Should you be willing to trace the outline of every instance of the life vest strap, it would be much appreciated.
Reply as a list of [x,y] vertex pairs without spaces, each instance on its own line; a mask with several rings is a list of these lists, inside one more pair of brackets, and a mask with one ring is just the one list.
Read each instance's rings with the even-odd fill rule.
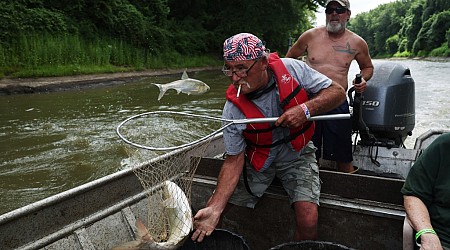
[[299,84],[294,90],[294,91],[291,92],[280,104],[281,108],[284,109],[284,108],[302,89]]
[[257,198],[259,198],[259,197],[255,195],[252,191],[250,186],[248,182],[248,178],[247,167],[246,165],[248,164],[244,164],[243,169],[243,174],[244,184],[246,189],[249,194]]
[[288,143],[293,140],[297,137],[302,134],[307,130],[308,130],[313,123],[314,122],[307,122],[303,128],[294,133],[290,134],[290,135],[271,144],[257,144],[253,143],[249,140],[245,140],[247,144],[247,145],[255,147],[265,148],[269,148],[277,146],[281,144]]
[[275,129],[276,128],[278,127],[274,125],[273,125],[269,127],[264,129],[245,129],[244,132],[250,134],[255,134],[260,133],[269,132]]

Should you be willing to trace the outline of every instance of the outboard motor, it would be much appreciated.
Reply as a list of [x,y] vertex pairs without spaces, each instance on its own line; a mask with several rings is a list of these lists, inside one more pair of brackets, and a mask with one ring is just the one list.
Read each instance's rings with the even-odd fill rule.
[[[364,95],[359,104],[355,103],[353,107],[354,112],[359,109],[362,114],[362,120],[366,128],[360,124],[358,128],[361,134],[361,139],[360,143],[363,145],[369,145],[384,146],[389,148],[403,146],[403,143],[408,135],[412,135],[412,131],[415,125],[415,84],[409,69],[397,63],[388,62],[375,64],[374,74],[372,78],[368,81],[366,91],[362,94]],[[363,136],[364,132],[368,132],[367,136]],[[358,119],[354,115],[352,119]],[[357,97],[355,93],[355,101]]]

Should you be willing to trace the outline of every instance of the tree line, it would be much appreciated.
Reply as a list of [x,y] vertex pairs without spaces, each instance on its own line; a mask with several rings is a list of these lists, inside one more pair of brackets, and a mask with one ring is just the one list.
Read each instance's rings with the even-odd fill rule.
[[366,40],[368,44],[372,56],[377,57],[384,57],[399,56],[404,57],[417,56],[421,57],[428,56],[450,57],[450,1],[446,0],[398,0],[395,2],[384,4],[369,12],[360,14],[351,19],[348,27]]
[[129,68],[178,67],[190,66],[191,58],[201,58],[205,55],[219,60],[223,41],[233,34],[240,32],[251,32],[259,36],[270,44],[271,49],[283,51],[287,49],[288,38],[294,34],[311,27],[311,21],[318,4],[324,4],[325,0],[271,0],[263,1],[249,0],[244,2],[237,0],[72,0],[48,0],[0,0],[0,66],[0,76],[13,75],[18,71],[33,70],[47,66],[51,68],[56,65],[68,67],[73,66],[69,71],[80,71],[81,65],[111,65]]
[[[24,70],[34,70],[35,75],[37,69],[68,67],[69,71],[61,74],[70,74],[85,66],[103,66],[102,71],[109,67],[113,70],[130,68],[137,69],[160,67],[184,67],[204,61],[209,57],[219,61],[224,39],[239,32],[250,32],[258,36],[267,43],[267,47],[283,55],[287,50],[290,38],[296,38],[303,32],[311,27],[315,17],[314,12],[319,6],[323,6],[326,0],[270,0],[264,1],[248,0],[244,2],[237,0],[62,0],[55,1],[44,0],[0,0],[0,73],[0,77],[11,75]],[[368,43],[372,56],[422,56],[433,55],[448,56],[450,9],[448,0],[400,0],[396,2],[385,4],[370,12],[358,15],[350,20],[349,28],[364,38]]]

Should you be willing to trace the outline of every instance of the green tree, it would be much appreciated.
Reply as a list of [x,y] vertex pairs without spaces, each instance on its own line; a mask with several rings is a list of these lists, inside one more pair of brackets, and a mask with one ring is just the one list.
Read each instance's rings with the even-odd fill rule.
[[398,34],[396,34],[390,37],[386,40],[386,47],[385,49],[388,54],[392,55],[396,53],[399,49],[400,39]]
[[422,51],[423,54],[440,47],[443,42],[446,42],[445,33],[448,28],[447,12],[449,5],[449,1],[435,0],[402,0],[382,5],[371,11],[358,16],[350,21],[349,28],[359,34],[368,42],[370,51],[372,56],[391,55],[396,46],[398,52],[402,52],[413,51],[413,54]]
[[447,45],[449,49],[450,47],[450,30],[447,30],[446,35]]
[[403,28],[399,31],[401,36],[406,38],[407,41],[406,46],[406,50],[408,51],[412,51],[413,45],[422,26],[422,15],[419,13],[423,13],[423,11],[425,7],[425,2],[426,1],[422,0],[420,1],[416,1],[412,4],[407,13],[407,17],[404,20],[402,27]]
[[450,10],[450,1],[446,0],[426,0],[425,8],[423,12],[422,17],[423,22],[424,22],[430,18],[433,15],[442,11]]
[[445,11],[437,14],[432,15],[423,25],[414,43],[413,48],[413,53],[425,53],[429,52],[435,48],[441,47],[442,43],[446,42],[446,33],[450,28],[450,11]]
[[[172,25],[176,24],[183,28],[184,39],[199,33],[205,34],[204,41],[210,50],[220,52],[223,41],[228,37],[239,32],[249,32],[255,34],[265,41],[270,49],[282,53],[286,52],[289,38],[292,34],[297,32],[299,29],[311,27],[308,18],[313,15],[309,6],[317,7],[317,4],[311,5],[314,1],[270,0],[263,3],[256,0],[249,0],[244,2],[237,0],[209,0],[170,0],[169,5],[171,12],[169,18],[172,22]],[[185,23],[191,23],[190,28],[180,23],[180,19]],[[192,31],[187,34],[186,31]]]
[[389,4],[384,4],[375,9],[363,14],[358,15],[350,21],[348,28],[356,33],[366,40],[369,46],[369,50],[372,55],[382,55],[386,54],[386,40],[397,32],[399,27],[398,20],[397,12],[392,10]]

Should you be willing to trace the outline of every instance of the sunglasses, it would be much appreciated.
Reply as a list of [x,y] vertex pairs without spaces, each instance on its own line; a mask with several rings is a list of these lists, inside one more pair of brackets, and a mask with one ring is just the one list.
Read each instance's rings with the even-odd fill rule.
[[328,7],[325,9],[325,13],[327,14],[331,14],[335,11],[338,14],[342,14],[346,12],[347,10],[348,9],[344,7],[340,7],[334,8]]

